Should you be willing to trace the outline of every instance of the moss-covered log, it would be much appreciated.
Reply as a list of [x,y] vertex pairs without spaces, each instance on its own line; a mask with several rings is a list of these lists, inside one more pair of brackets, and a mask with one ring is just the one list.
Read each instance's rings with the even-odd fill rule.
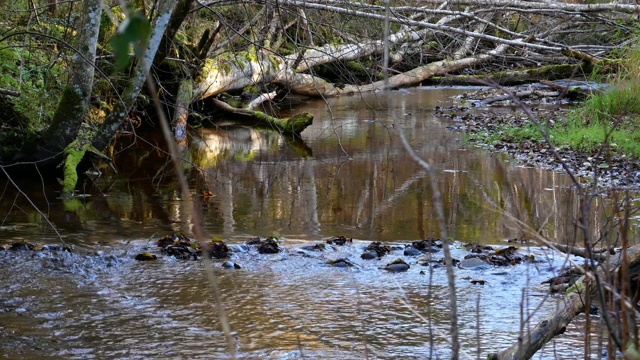
[[232,107],[224,102],[216,99],[213,99],[214,104],[224,110],[245,117],[251,118],[254,124],[273,128],[283,133],[291,135],[298,135],[309,126],[313,123],[313,115],[309,113],[300,113],[288,119],[281,119],[271,116],[259,111],[236,108]]
[[554,80],[565,79],[577,76],[583,76],[592,70],[586,67],[582,64],[552,64],[539,67],[498,72],[484,74],[466,75],[458,75],[442,77],[434,77],[429,79],[435,83],[469,84],[476,85],[480,82],[488,82],[506,86],[535,82],[542,80]]

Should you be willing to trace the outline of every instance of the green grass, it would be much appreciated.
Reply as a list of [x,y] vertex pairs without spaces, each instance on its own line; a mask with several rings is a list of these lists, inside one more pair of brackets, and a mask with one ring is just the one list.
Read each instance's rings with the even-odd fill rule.
[[579,121],[569,120],[566,125],[553,128],[550,135],[555,146],[560,146],[567,145],[572,148],[588,153],[594,153],[606,146],[608,150],[610,150],[615,153],[628,155],[636,157],[640,157],[640,129],[613,129],[609,126],[604,126],[599,123],[591,123],[587,125]]
[[603,92],[593,94],[585,101],[584,105],[570,112],[564,122],[553,128],[550,134],[556,146],[566,145],[579,150],[592,153],[605,146],[614,152],[633,156],[640,157],[640,44],[625,51],[617,76],[612,82],[610,87]]
[[[593,154],[601,150],[618,154],[624,154],[640,159],[640,44],[634,47],[623,51],[616,76],[611,82],[609,88],[602,92],[591,95],[583,105],[569,112],[564,119],[557,120],[555,125],[549,131],[550,138],[556,147],[565,146],[587,153]],[[469,138],[473,140],[479,140],[486,143],[507,142],[544,141],[537,128],[532,124],[514,126],[508,125],[500,128],[494,132],[473,134]]]

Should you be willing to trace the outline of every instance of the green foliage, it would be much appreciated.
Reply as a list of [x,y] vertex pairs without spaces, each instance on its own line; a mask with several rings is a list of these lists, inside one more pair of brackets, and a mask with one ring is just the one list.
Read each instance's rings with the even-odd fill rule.
[[6,98],[0,105],[0,114],[2,115],[3,125],[0,135],[0,142],[3,146],[0,156],[4,156],[13,145],[19,147],[47,126],[56,108],[59,97],[66,82],[66,76],[64,72],[64,63],[59,61],[51,62],[50,48],[42,46],[35,46],[30,48],[8,47],[0,48],[0,88],[9,89],[19,92],[21,96]]
[[141,57],[146,49],[151,33],[151,27],[149,22],[145,16],[139,11],[134,11],[121,24],[115,36],[113,36],[109,42],[116,58],[116,67],[123,70],[129,62],[129,51],[132,46],[136,57]]

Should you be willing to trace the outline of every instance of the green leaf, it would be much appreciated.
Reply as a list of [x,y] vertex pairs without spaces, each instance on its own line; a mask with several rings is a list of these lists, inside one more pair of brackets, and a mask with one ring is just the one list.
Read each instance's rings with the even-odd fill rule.
[[116,67],[121,70],[126,67],[129,61],[129,52],[131,45],[137,58],[142,57],[147,46],[151,32],[151,27],[149,22],[145,16],[139,11],[135,11],[122,22],[118,29],[116,35],[111,38],[110,43],[116,59]]

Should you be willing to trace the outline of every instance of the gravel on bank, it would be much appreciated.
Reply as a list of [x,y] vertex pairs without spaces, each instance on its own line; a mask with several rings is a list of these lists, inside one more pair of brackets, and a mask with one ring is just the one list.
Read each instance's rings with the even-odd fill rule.
[[[489,143],[480,139],[486,139],[492,134],[499,134],[506,126],[529,126],[532,122],[530,114],[542,125],[554,124],[563,120],[573,103],[565,99],[560,99],[556,96],[548,96],[550,92],[539,91],[520,98],[521,104],[517,104],[513,99],[494,101],[505,94],[503,90],[490,88],[464,93],[454,97],[454,106],[444,108],[436,107],[436,116],[453,120],[454,124],[447,128],[470,135],[470,141],[476,145],[491,151],[506,153],[513,158],[526,165],[541,167],[555,171],[565,171],[561,162],[585,185],[592,185],[595,178],[599,188],[640,188],[640,160],[621,155],[588,154],[565,146],[554,148],[560,159],[556,157],[546,142],[516,139],[511,139],[507,136],[500,136],[500,140]],[[527,109],[529,114],[524,111],[523,107]]]

